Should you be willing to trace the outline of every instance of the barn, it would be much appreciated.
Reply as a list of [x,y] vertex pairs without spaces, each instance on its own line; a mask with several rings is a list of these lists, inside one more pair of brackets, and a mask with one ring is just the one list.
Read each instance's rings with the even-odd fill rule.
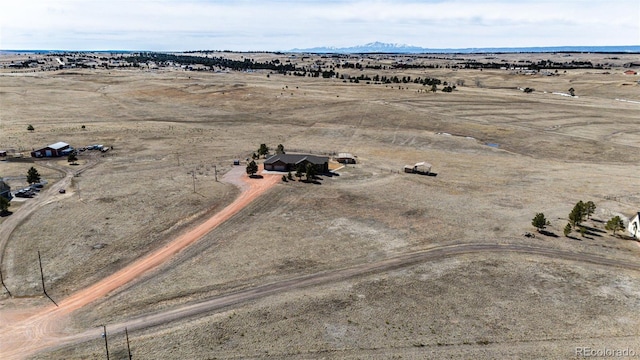
[[295,171],[299,166],[306,167],[309,162],[315,166],[318,173],[326,173],[329,171],[328,164],[329,158],[327,157],[304,154],[277,154],[267,158],[264,162],[264,169],[274,171]]
[[640,238],[640,212],[638,212],[629,222],[628,226],[628,230],[631,236],[635,237],[636,238]]
[[74,149],[70,145],[64,142],[58,142],[53,144],[52,144],[40,149],[32,151],[31,154],[32,157],[40,158],[41,157],[57,157],[67,155]]

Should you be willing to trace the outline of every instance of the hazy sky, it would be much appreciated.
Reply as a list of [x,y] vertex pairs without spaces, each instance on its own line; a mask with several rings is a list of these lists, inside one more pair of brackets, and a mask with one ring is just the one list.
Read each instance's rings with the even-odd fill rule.
[[0,49],[125,50],[283,50],[321,46],[347,47],[376,41],[406,44],[431,48],[495,47],[640,45],[640,0],[428,0],[424,1],[394,0],[357,1],[343,0],[237,0],[110,0],[10,0],[3,3],[0,14]]

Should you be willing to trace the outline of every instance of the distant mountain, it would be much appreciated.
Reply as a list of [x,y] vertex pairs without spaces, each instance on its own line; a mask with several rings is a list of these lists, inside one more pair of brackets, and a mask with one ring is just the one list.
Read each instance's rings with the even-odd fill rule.
[[403,44],[396,44],[376,42],[366,44],[340,48],[334,47],[319,47],[303,49],[293,49],[286,52],[301,53],[327,53],[346,54],[369,53],[389,53],[406,54],[429,53],[458,53],[462,54],[481,53],[536,53],[559,52],[583,52],[606,53],[640,53],[640,46],[636,45],[632,46],[567,46],[545,47],[512,47],[490,48],[424,48],[416,46]]

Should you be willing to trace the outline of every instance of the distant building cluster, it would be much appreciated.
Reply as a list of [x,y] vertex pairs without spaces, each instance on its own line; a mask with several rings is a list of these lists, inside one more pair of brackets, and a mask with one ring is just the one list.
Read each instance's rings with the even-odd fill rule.
[[75,150],[68,144],[64,142],[58,142],[47,146],[40,149],[35,150],[31,152],[31,156],[36,158],[49,157],[55,157],[66,156],[70,154]]

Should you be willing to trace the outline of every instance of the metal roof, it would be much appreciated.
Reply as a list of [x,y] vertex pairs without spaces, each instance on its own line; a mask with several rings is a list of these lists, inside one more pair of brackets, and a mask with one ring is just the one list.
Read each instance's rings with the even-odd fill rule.
[[49,148],[58,150],[68,146],[70,145],[64,142],[58,142],[53,144],[52,144],[48,146]]

